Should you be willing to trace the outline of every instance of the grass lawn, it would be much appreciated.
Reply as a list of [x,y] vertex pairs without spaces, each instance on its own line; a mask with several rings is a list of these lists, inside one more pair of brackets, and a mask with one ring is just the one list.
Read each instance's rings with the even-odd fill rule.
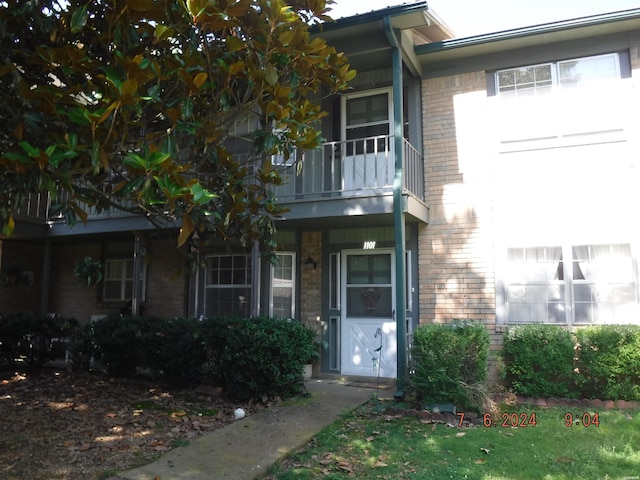
[[[559,408],[505,407],[504,414],[489,426],[461,427],[427,422],[408,416],[392,416],[384,413],[385,402],[370,402],[327,427],[308,444],[273,466],[263,480],[288,480],[353,478],[366,479],[462,479],[495,480],[546,479],[554,480],[577,479],[640,479],[640,410],[584,411],[583,407]],[[512,420],[519,426],[511,427]],[[585,426],[583,420],[591,425]]]

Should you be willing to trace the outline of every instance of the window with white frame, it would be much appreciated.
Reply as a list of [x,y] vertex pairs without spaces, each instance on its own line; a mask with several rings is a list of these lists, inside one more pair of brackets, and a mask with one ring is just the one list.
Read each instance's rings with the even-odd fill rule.
[[[130,258],[125,259],[107,259],[105,262],[105,271],[103,283],[103,300],[108,301],[124,301],[131,300],[133,295],[134,267],[134,260]],[[145,275],[144,268],[140,275],[140,290],[143,300],[145,292]]]
[[360,140],[367,138],[378,137],[377,143],[370,139],[366,142],[347,142],[347,155],[360,154],[364,153],[366,145],[366,152],[384,152],[390,150],[390,142],[387,137],[391,132],[391,95],[389,90],[382,91],[366,92],[344,97],[345,107],[344,119],[345,141]]
[[636,323],[638,312],[638,285],[630,244],[605,244],[601,245],[581,245],[517,248],[508,249],[505,294],[508,323],[559,323],[571,325],[578,324],[605,324]]
[[280,252],[276,254],[276,260],[274,265],[272,265],[270,305],[270,316],[278,318],[295,318],[295,253],[287,252]]
[[237,315],[249,318],[251,311],[251,290],[252,286],[251,269],[251,256],[244,254],[228,254],[224,255],[207,255],[204,284],[205,296],[205,316],[210,317],[229,315]]
[[521,96],[536,95],[548,93],[555,87],[568,88],[587,85],[598,81],[621,78],[619,55],[615,53],[561,61],[501,70],[495,73],[496,83],[496,93],[503,96]]

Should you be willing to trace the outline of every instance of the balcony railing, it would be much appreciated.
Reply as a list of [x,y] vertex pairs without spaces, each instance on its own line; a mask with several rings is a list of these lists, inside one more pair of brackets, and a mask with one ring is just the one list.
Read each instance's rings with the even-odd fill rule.
[[[348,197],[387,194],[392,192],[395,174],[395,160],[393,136],[379,136],[367,138],[325,143],[319,150],[305,152],[304,160],[299,167],[294,161],[277,165],[284,184],[275,187],[275,194],[280,201],[285,203],[327,197]],[[425,195],[424,168],[421,154],[405,139],[403,139],[404,156],[403,161],[403,193],[412,195],[423,202]],[[278,164],[279,157],[274,157],[274,162]]]
[[[288,203],[323,198],[347,198],[361,196],[387,195],[392,193],[395,174],[395,160],[393,136],[379,136],[367,138],[325,143],[317,150],[305,152],[305,158],[299,166],[292,157],[286,164],[282,157],[273,157],[283,181],[281,185],[274,186],[274,192],[281,203]],[[422,156],[407,140],[403,139],[403,192],[424,202],[425,194],[424,166]],[[16,218],[24,221],[39,222],[62,220],[61,216],[53,216],[50,211],[50,200],[47,194],[34,194],[16,214]],[[100,212],[90,206],[86,211],[90,220],[132,216],[132,213],[114,209],[107,209]]]

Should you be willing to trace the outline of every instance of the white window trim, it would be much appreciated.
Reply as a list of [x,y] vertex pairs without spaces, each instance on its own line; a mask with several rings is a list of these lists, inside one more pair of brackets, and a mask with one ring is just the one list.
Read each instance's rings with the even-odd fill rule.
[[[605,246],[628,245],[630,249],[630,260],[632,264],[636,299],[636,308],[640,309],[640,274],[637,267],[638,258],[636,252],[638,251],[634,242],[623,242],[612,240],[610,241],[595,241],[587,242],[576,241],[548,246],[561,248],[562,254],[562,261],[564,265],[565,279],[555,282],[564,285],[565,291],[566,322],[560,323],[550,321],[536,322],[541,324],[562,325],[569,327],[596,326],[607,324],[596,322],[592,323],[576,322],[575,316],[576,302],[574,298],[574,286],[585,284],[583,280],[572,278],[573,258],[572,252],[574,247],[589,246]],[[529,322],[509,322],[510,311],[508,289],[510,285],[508,277],[509,262],[507,258],[507,250],[514,248],[544,248],[539,245],[514,245],[508,247],[503,245],[504,256],[502,262],[496,265],[496,271],[498,282],[502,286],[497,290],[496,307],[497,325],[506,326],[525,325]],[[639,320],[634,324],[640,324]],[[594,282],[586,282],[590,284]]]
[[[347,141],[347,130],[381,124],[388,123],[390,135],[392,134],[393,130],[394,119],[393,115],[394,111],[393,106],[393,92],[392,87],[386,87],[345,94],[341,96],[341,106],[340,110],[341,116],[341,141]],[[347,127],[347,101],[359,98],[379,95],[386,93],[388,101],[387,105],[388,111],[388,118],[387,122],[373,122],[354,125]]]
[[[541,66],[550,65],[551,67],[551,90],[563,88],[559,82],[559,69],[562,64],[571,62],[596,58],[601,58],[610,57],[614,59],[616,65],[617,75],[615,79],[620,79],[622,76],[619,54],[614,52],[605,54],[587,56],[542,63],[527,65],[523,65],[499,70],[494,73],[495,93],[498,96],[513,96],[514,92],[517,95],[518,90],[503,92],[500,91],[499,77],[500,73],[508,72],[522,68],[533,68]],[[531,92],[536,92],[536,88],[534,87],[531,89],[525,89]],[[588,85],[595,82],[586,82],[586,84],[581,86]]]
[[[102,300],[106,302],[121,302],[130,300],[133,298],[126,298],[125,292],[126,288],[126,282],[131,279],[132,283],[132,288],[134,288],[134,278],[126,277],[126,263],[135,261],[131,258],[107,258],[105,263],[102,293]],[[119,280],[120,284],[120,297],[116,298],[112,297],[107,297],[106,289],[107,281],[115,282],[116,279],[107,279],[108,263],[116,263],[116,262],[125,264],[122,269],[122,274]],[[146,265],[143,264],[140,272],[140,300],[143,301],[146,299]]]
[[[296,252],[282,251],[276,253],[276,256],[287,256],[291,257],[291,265],[292,275],[290,289],[291,287],[291,296],[292,302],[290,319],[296,318],[296,298],[297,294],[296,287]],[[276,266],[271,265],[270,280],[269,305],[269,315],[273,317],[274,315],[274,298],[275,276],[275,272]]]

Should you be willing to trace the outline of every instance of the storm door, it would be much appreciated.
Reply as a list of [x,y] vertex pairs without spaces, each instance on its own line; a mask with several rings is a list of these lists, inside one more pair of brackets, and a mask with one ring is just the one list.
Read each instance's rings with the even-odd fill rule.
[[368,250],[343,252],[342,287],[343,306],[341,326],[341,373],[350,375],[392,377],[396,377],[396,342],[394,264],[393,250]]

